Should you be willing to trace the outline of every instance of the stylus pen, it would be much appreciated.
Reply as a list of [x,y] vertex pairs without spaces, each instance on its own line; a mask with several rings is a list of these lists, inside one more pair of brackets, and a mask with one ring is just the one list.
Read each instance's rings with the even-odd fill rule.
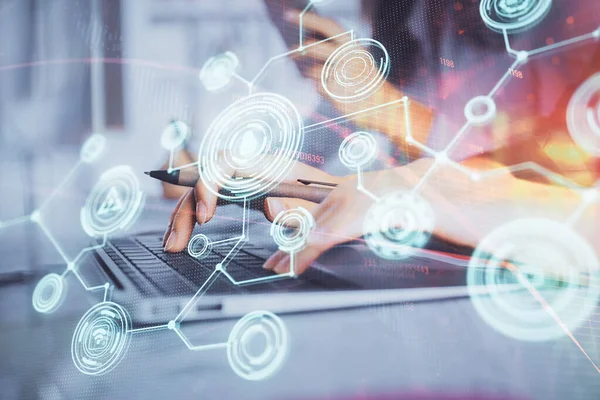
[[[268,197],[274,197],[297,198],[317,203],[323,201],[327,196],[337,185],[332,183],[314,181],[302,179],[298,179],[300,185],[285,183],[281,183],[267,193],[252,199],[254,200],[250,203],[262,206],[255,200],[263,200]],[[194,187],[200,178],[196,167],[191,169],[171,171],[159,170],[144,173],[163,182],[175,185],[189,187]],[[234,202],[219,198],[217,205],[230,204]],[[233,192],[223,189],[219,192],[226,196],[231,196]],[[251,179],[243,176],[236,179]]]

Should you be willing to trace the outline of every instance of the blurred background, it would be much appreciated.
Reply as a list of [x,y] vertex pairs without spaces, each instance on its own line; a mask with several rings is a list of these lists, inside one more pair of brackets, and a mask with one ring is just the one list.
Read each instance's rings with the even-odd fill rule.
[[[79,147],[91,133],[102,133],[108,137],[111,163],[120,160],[143,170],[160,166],[168,156],[160,145],[160,135],[171,120],[178,119],[190,124],[195,139],[207,128],[216,114],[246,92],[241,84],[216,94],[207,92],[198,80],[198,73],[206,59],[225,51],[233,51],[240,60],[240,75],[253,78],[269,58],[287,50],[279,34],[269,20],[262,0],[193,1],[189,0],[1,0],[0,5],[0,159],[2,163],[0,183],[3,195],[23,196],[12,177],[26,169],[38,190],[28,204],[35,207],[36,196],[42,196],[55,185],[78,158]],[[308,109],[317,105],[317,94],[302,77],[289,59],[276,64],[261,83],[266,89],[273,88]],[[344,0],[319,7],[322,14],[335,16],[343,24],[360,32],[369,28],[358,18],[359,0]],[[28,212],[17,208],[23,203],[2,201],[2,219]],[[159,185],[145,181],[147,191],[158,193]]]
[[[199,73],[206,59],[226,51],[234,52],[240,61],[239,74],[249,79],[255,76],[270,58],[288,51],[281,36],[269,19],[263,0],[135,0],[0,0],[0,194],[0,222],[30,214],[51,194],[57,194],[52,214],[58,227],[79,226],[78,208],[102,171],[119,164],[131,165],[136,173],[159,168],[169,159],[169,153],[160,145],[161,134],[172,120],[181,120],[192,128],[186,148],[191,154],[197,154],[200,137],[220,111],[248,92],[247,88],[238,81],[218,93],[208,92],[200,82]],[[291,99],[305,116],[320,106],[320,100],[312,82],[302,77],[291,59],[281,59],[269,68],[267,77],[261,80],[259,90],[272,90]],[[41,239],[35,243],[25,240],[6,245],[0,240],[0,255],[12,254],[10,259],[3,257],[2,269],[6,271],[38,264],[30,247],[46,246],[50,258],[43,263],[61,262],[45,237],[27,229],[35,229],[31,226],[17,226],[10,230],[10,236],[22,234]],[[369,26],[360,16],[360,0],[345,0],[318,4],[318,11],[325,16],[333,16],[346,28],[368,33]],[[105,155],[94,164],[80,166],[63,186],[59,185],[78,162],[81,145],[92,133],[102,133],[108,140]],[[140,175],[141,187],[148,196],[162,196],[161,184]],[[6,229],[0,232],[0,238],[9,234]],[[86,242],[71,245],[75,250]],[[336,150],[339,143],[332,141],[331,146]],[[23,247],[15,252],[14,245]]]

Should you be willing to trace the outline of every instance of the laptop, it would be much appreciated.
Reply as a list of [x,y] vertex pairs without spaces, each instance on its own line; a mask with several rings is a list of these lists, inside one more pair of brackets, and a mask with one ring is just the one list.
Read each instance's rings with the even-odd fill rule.
[[[338,246],[325,253],[303,274],[296,278],[287,278],[242,285],[235,284],[223,274],[210,282],[210,286],[190,308],[190,301],[196,292],[208,282],[216,268],[233,246],[215,247],[208,256],[200,260],[185,252],[170,254],[164,252],[162,244],[163,231],[150,231],[109,240],[105,246],[94,253],[90,260],[98,267],[86,270],[102,271],[102,275],[113,284],[112,299],[128,307],[136,324],[166,323],[187,306],[186,321],[228,318],[237,318],[257,309],[265,309],[279,314],[328,310],[461,297],[467,297],[466,272],[471,249],[456,247],[432,237],[425,249],[416,249],[413,257],[399,261],[379,259],[361,240]],[[248,241],[226,267],[227,273],[237,282],[274,276],[262,267],[267,258],[277,250],[264,223],[251,226]],[[216,215],[213,221],[198,230],[215,241],[235,236],[235,220],[225,218],[221,222]]]

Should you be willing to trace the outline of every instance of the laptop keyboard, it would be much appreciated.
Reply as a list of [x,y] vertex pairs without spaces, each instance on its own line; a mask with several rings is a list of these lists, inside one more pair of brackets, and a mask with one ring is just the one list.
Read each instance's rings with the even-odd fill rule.
[[[214,249],[209,256],[201,260],[194,259],[185,252],[177,253],[163,253],[162,237],[154,235],[141,235],[134,237],[113,240],[103,249],[111,259],[142,293],[149,294],[157,292],[168,295],[177,295],[193,293],[205,283],[217,264],[222,261],[229,250],[229,247]],[[214,282],[210,289],[212,293],[235,294],[281,291],[308,291],[347,288],[348,284],[336,278],[320,279],[316,282],[305,279],[285,279],[251,285],[234,285],[224,277]],[[253,245],[247,243],[228,264],[227,271],[237,281],[273,276],[273,272],[262,269],[265,259],[252,253]]]

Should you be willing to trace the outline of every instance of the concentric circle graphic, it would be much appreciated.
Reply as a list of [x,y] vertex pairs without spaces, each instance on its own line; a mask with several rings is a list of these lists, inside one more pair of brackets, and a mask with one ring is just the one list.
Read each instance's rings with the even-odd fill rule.
[[315,222],[313,217],[305,208],[300,207],[283,211],[278,214],[271,225],[270,233],[280,250],[288,253],[301,251],[306,246],[310,233],[315,227]]
[[400,191],[390,194],[375,203],[367,213],[364,224],[364,237],[369,248],[381,258],[396,260],[404,259],[412,255],[420,248],[426,245],[434,228],[435,219],[433,211],[428,203],[421,197],[413,193]]
[[338,154],[342,164],[351,169],[355,169],[364,168],[370,165],[374,161],[377,156],[378,148],[377,144],[374,138],[370,133],[361,131],[353,133],[344,139],[344,140],[340,146]]
[[51,273],[45,276],[39,281],[34,290],[32,297],[32,305],[37,312],[44,313],[51,313],[60,307],[66,295],[66,282],[59,274]]
[[377,91],[384,83],[390,71],[390,59],[387,49],[379,42],[373,39],[364,38],[351,41],[341,46],[330,55],[323,68],[321,76],[321,83],[326,93],[336,100],[344,102],[351,102],[363,100]]
[[[268,93],[258,93],[235,102],[220,114],[209,128],[202,142],[199,154],[199,174],[204,184],[219,197],[232,201],[254,198],[268,192],[282,181],[296,163],[297,154],[301,149],[304,135],[302,120],[295,106],[287,99],[279,95]],[[214,188],[217,186],[231,192],[225,195]],[[232,176],[234,173],[246,179],[240,179]],[[274,154],[266,154],[272,150]]]
[[82,162],[90,164],[97,160],[102,154],[106,148],[107,140],[105,136],[97,133],[90,136],[84,143],[80,151],[80,158]]
[[485,125],[492,121],[495,117],[497,112],[497,107],[495,101],[489,96],[482,96],[473,97],[466,105],[464,111],[465,118],[474,125],[479,126]]
[[144,196],[139,187],[139,182],[130,166],[119,166],[105,172],[94,187],[81,211],[81,223],[86,233],[91,236],[100,236],[112,234],[120,230],[127,229],[137,218],[143,207]]
[[552,5],[552,0],[482,0],[480,4],[480,13],[483,20],[488,27],[493,30],[498,32],[507,31],[507,33],[517,33],[528,29],[536,25],[543,20],[550,10]]
[[234,53],[228,51],[224,53],[213,57],[206,61],[199,75],[200,80],[207,90],[213,92],[225,88],[231,81],[239,65],[239,61],[237,57]]
[[127,311],[118,304],[111,302],[103,302],[96,305],[86,312],[77,325],[72,340],[71,350],[74,364],[82,373],[90,375],[102,375],[115,368],[123,358],[129,346],[131,335],[130,331],[131,325],[131,318]]
[[569,131],[574,141],[583,149],[593,155],[600,156],[600,72],[587,79],[576,91],[569,102],[567,110],[567,122]]
[[162,147],[169,151],[174,150],[181,146],[185,141],[189,133],[189,126],[185,122],[176,120],[173,121],[166,127],[161,136],[161,143]]
[[248,380],[263,380],[270,377],[281,367],[288,353],[288,331],[279,317],[269,311],[257,311],[247,314],[238,321],[231,332],[228,341],[227,354],[230,365],[234,372],[241,377]]
[[211,254],[212,248],[212,242],[206,235],[202,234],[198,234],[193,237],[188,244],[187,248],[189,255],[197,259],[202,259],[206,257]]
[[[564,224],[544,219],[522,219],[505,224],[488,235],[478,246],[470,261],[467,273],[467,281],[471,300],[480,316],[490,325],[503,334],[520,340],[535,341],[554,340],[566,334],[562,327],[563,323],[570,330],[575,329],[594,312],[600,296],[600,285],[592,279],[600,267],[593,248],[577,233]],[[489,294],[483,294],[478,290],[482,285],[489,290]],[[516,286],[519,290],[505,290],[509,285]]]

